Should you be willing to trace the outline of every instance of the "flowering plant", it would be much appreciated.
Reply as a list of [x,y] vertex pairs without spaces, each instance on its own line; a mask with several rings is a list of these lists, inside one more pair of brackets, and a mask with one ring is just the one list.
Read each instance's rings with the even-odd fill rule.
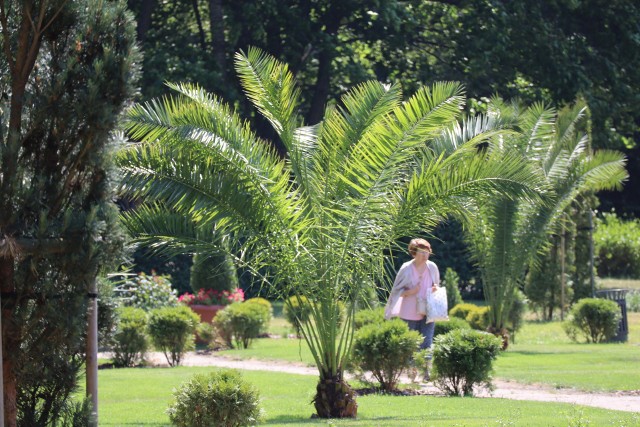
[[240,302],[244,301],[244,291],[240,288],[236,288],[235,290],[231,291],[226,290],[200,289],[196,294],[186,293],[182,295],[178,298],[178,301],[188,306],[195,305],[227,305],[236,302]]

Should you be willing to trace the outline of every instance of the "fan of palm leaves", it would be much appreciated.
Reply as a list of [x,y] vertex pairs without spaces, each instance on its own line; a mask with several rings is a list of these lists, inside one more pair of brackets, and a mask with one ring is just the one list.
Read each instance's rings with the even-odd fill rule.
[[[534,197],[537,178],[519,156],[480,150],[478,145],[509,134],[494,120],[468,120],[459,125],[465,99],[459,83],[443,82],[420,90],[404,102],[399,86],[367,81],[345,94],[338,106],[327,108],[322,123],[306,127],[298,113],[299,93],[288,67],[257,49],[236,55],[236,68],[248,98],[273,127],[287,151],[284,157],[278,156],[271,143],[258,137],[247,123],[218,98],[191,84],[170,84],[176,95],[133,107],[125,127],[134,142],[118,156],[123,173],[122,192],[139,202],[135,210],[124,213],[124,222],[137,240],[165,254],[204,253],[226,246],[238,262],[254,271],[276,296],[303,295],[313,302],[311,320],[302,324],[302,332],[318,367],[321,383],[341,380],[353,337],[353,315],[364,287],[384,283],[386,256],[400,238],[425,233],[448,215],[465,215],[474,197],[498,193],[505,197]],[[336,397],[315,398],[319,416],[349,416],[341,411]]]

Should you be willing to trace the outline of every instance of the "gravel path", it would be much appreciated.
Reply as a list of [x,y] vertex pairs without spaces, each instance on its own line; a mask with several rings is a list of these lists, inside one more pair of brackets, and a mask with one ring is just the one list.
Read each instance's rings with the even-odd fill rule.
[[[593,393],[563,388],[555,388],[545,385],[533,385],[501,380],[494,380],[495,391],[480,390],[475,393],[477,398],[501,398],[517,400],[542,401],[577,404],[614,410],[634,412],[640,412],[640,391],[630,392]],[[236,360],[213,353],[209,354],[189,352],[185,357],[182,366],[211,366],[250,370],[273,371],[304,375],[317,375],[317,369],[306,365],[286,362],[275,362],[260,360]],[[163,353],[149,353],[147,359],[151,364],[159,366],[167,365]],[[430,382],[421,386],[431,394],[436,394],[440,392]]]

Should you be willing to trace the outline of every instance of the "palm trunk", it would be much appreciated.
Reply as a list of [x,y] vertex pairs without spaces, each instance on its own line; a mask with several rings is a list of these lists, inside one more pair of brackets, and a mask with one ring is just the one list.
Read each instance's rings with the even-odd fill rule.
[[357,405],[355,393],[342,377],[341,372],[333,376],[325,373],[321,376],[316,388],[317,392],[313,400],[318,417],[323,418],[355,418],[357,415]]

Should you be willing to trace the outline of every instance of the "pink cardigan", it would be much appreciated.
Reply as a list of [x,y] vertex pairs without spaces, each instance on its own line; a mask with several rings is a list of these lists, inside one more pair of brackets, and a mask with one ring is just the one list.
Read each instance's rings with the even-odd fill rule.
[[[389,319],[398,316],[399,310],[403,297],[400,296],[404,291],[412,286],[411,267],[412,260],[403,264],[398,271],[385,308],[385,319]],[[427,264],[432,280],[433,285],[440,285],[440,276],[438,268],[436,264],[429,260]]]

